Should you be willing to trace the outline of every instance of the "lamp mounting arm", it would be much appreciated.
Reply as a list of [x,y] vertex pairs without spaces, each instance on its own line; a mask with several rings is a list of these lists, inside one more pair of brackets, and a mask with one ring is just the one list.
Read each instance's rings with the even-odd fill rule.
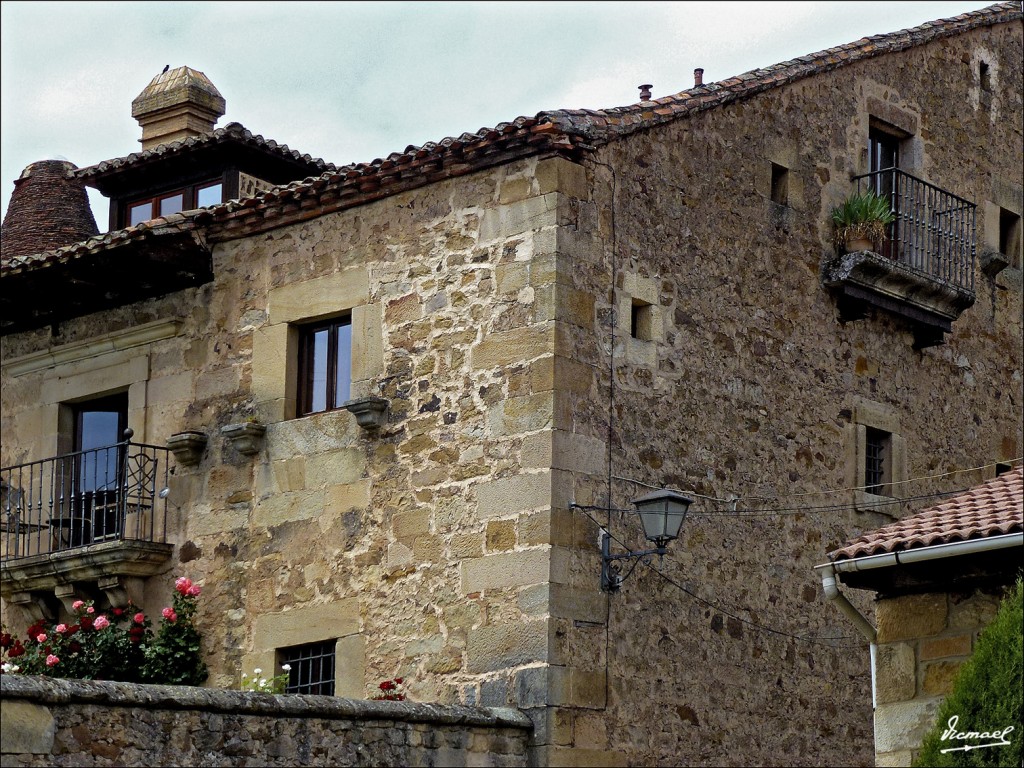
[[[649,564],[653,555],[664,556],[668,550],[664,547],[635,551],[630,551],[618,554],[612,554],[610,547],[611,537],[607,530],[602,527],[600,537],[602,556],[601,589],[608,592],[615,592],[619,590],[622,584],[633,572],[639,563]],[[625,574],[621,574],[621,569],[617,562],[621,560],[625,561],[632,560],[632,565]]]

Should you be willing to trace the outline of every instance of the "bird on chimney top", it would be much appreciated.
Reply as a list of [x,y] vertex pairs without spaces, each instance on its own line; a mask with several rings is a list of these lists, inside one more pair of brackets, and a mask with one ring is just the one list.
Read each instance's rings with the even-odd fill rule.
[[162,73],[164,73],[168,72],[169,68],[169,64],[168,64],[163,68]]

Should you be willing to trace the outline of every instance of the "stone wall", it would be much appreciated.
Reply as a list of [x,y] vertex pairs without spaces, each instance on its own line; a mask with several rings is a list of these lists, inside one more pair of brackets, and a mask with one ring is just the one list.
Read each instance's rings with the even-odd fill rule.
[[529,719],[515,710],[429,705],[404,702],[357,701],[323,696],[282,696],[171,686],[149,686],[93,681],[67,681],[4,675],[0,689],[0,759],[5,768],[19,766],[199,765],[206,766],[357,766],[367,765],[418,766],[527,766],[531,725]]
[[998,609],[1000,596],[978,591],[965,594],[935,593],[880,599],[876,610],[878,637],[876,676],[875,742],[876,764],[880,766],[910,766],[919,751],[925,735],[935,725],[937,713],[944,697],[950,692],[960,667],[970,656],[980,633],[993,619]]

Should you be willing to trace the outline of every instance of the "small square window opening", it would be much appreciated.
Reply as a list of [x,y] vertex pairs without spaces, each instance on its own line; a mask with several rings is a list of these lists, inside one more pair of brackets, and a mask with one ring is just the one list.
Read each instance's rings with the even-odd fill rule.
[[789,168],[773,163],[771,165],[771,178],[770,197],[773,202],[779,205],[788,206],[789,182]]
[[1006,209],[1000,208],[999,217],[999,250],[1006,258],[1008,263],[1015,268],[1020,268],[1021,236],[1021,216]]
[[641,340],[649,340],[653,339],[653,306],[637,299],[632,299],[631,314],[630,333],[631,337]]
[[286,665],[290,667],[288,674],[289,678],[285,688],[285,693],[293,693],[323,695],[334,695],[335,687],[335,655],[336,641],[333,639],[324,641],[279,649],[277,653],[279,669]]

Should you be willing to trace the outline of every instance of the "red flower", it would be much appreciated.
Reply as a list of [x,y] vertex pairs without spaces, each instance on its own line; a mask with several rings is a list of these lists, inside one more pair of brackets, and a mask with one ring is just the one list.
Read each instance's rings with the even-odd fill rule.
[[398,677],[394,679],[394,682],[399,685],[401,685],[403,682],[403,678],[399,677]]
[[81,617],[79,623],[82,629],[84,630],[92,628],[93,622],[93,618],[87,615]]
[[77,653],[81,651],[82,647],[80,643],[76,641],[71,641],[68,646],[70,651],[73,653]]
[[0,634],[0,648],[7,648],[11,646],[12,642],[12,636],[8,633],[4,632]]
[[115,617],[119,617],[123,615],[124,611],[122,608],[114,608],[113,607],[112,612]]
[[20,656],[25,653],[25,649],[23,645],[19,641],[15,641],[15,642],[12,646],[8,651],[8,656],[11,658],[15,658]]

